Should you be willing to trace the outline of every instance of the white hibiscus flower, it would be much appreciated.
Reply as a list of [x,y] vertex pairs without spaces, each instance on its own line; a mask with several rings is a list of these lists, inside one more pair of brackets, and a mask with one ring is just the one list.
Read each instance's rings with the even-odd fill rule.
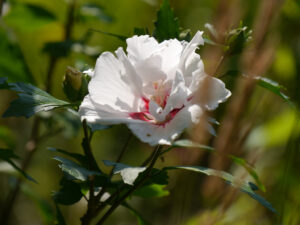
[[[216,108],[219,103],[223,102],[231,95],[230,91],[226,89],[224,84],[221,80],[205,75],[203,63],[199,55],[194,52],[198,46],[204,44],[202,33],[198,31],[194,37],[190,42],[180,41],[173,39],[158,43],[154,38],[147,35],[139,36],[134,36],[126,40],[127,44],[127,54],[120,47],[115,52],[116,56],[108,51],[101,54],[97,61],[93,76],[89,84],[89,93],[84,99],[79,110],[82,119],[86,119],[88,123],[97,123],[105,125],[125,123],[130,128],[133,133],[143,141],[151,145],[164,144],[170,144],[186,128],[198,122],[201,115],[204,109],[212,110]],[[196,94],[196,92],[206,79],[209,83],[209,96],[204,104]]]

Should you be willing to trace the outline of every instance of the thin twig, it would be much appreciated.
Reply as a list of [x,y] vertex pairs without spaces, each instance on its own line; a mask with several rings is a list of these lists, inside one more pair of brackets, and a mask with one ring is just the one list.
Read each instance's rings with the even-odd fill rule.
[[128,197],[137,189],[148,179],[151,172],[156,162],[159,157],[162,146],[157,146],[155,153],[151,162],[145,173],[144,177],[135,185],[130,189],[120,198],[116,201],[114,202],[110,208],[98,222],[96,225],[102,225],[106,220],[123,201]]
[[0,0],[0,18],[2,16],[3,6],[5,2],[5,0]]
[[[124,155],[124,154],[126,151],[131,140],[133,135],[131,134],[133,133],[130,133],[128,138],[123,147],[116,161],[116,163],[119,163]],[[96,202],[100,202],[99,201],[103,195],[107,190],[106,188],[102,188],[98,195],[96,197]],[[113,172],[115,168],[115,165],[111,170],[109,176],[110,179],[113,175]]]

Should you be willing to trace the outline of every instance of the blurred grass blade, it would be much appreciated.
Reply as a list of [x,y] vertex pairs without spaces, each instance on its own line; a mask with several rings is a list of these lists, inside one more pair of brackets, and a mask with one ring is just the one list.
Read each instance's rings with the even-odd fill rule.
[[10,149],[0,149],[0,159],[7,162],[8,163],[22,175],[27,179],[33,182],[37,183],[36,180],[35,180],[30,176],[13,162],[12,159],[18,159],[19,157]]

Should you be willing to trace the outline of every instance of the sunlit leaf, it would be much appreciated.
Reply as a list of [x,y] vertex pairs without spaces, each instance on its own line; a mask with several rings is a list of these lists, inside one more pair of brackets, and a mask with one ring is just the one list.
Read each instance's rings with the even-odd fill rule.
[[38,112],[43,111],[47,111],[52,110],[56,108],[71,105],[64,101],[55,98],[46,92],[30,84],[20,82],[12,83],[8,83],[8,88],[4,78],[0,82],[0,89],[9,89],[18,93],[18,97],[16,100],[12,101],[9,107],[2,116],[5,117],[9,117],[13,116],[18,117],[23,116],[27,118],[31,117],[33,115]]
[[103,160],[103,163],[107,166],[112,166],[114,167],[113,172],[115,174],[121,173],[120,174],[125,184],[133,185],[139,174],[146,170],[146,167],[134,167],[124,164],[120,163],[116,163],[108,160]]
[[149,185],[145,185],[138,189],[133,193],[133,195],[138,196],[144,198],[162,197],[169,195],[169,191],[164,189],[166,188],[166,185],[155,184],[151,184]]
[[163,0],[162,4],[158,12],[157,13],[157,20],[155,23],[155,29],[153,32],[153,36],[160,42],[166,40],[175,38],[179,39],[179,32],[180,34],[179,24],[177,18],[175,18],[174,13],[170,5],[169,0]]
[[248,194],[251,197],[270,210],[275,213],[277,213],[277,212],[269,202],[267,201],[261,196],[257,194],[252,190],[252,186],[250,186],[248,182],[245,182],[237,178],[226,172],[204,167],[194,166],[175,166],[173,167],[166,167],[163,169],[167,170],[180,169],[192,171],[197,172],[208,175],[209,176],[215,176],[220,178],[224,180],[229,184],[243,192]]
[[97,175],[101,176],[103,174],[101,173],[96,171],[92,171],[70,160],[62,157],[57,156],[53,158],[61,163],[59,166],[62,170],[64,172],[71,176],[74,180],[87,181],[90,176],[94,176]]

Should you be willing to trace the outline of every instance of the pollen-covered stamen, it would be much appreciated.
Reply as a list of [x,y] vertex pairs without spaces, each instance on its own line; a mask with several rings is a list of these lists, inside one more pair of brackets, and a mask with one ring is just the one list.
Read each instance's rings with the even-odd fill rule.
[[163,108],[165,107],[169,93],[168,89],[162,80],[158,82],[153,82],[152,86],[153,84],[154,93],[150,98],[151,100],[156,102],[157,104]]

